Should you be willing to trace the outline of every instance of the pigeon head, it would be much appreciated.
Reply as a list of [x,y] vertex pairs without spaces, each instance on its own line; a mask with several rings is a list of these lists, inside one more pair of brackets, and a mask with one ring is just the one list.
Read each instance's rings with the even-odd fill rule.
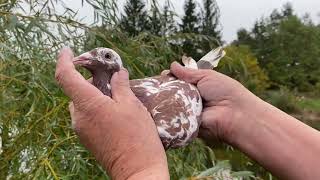
[[97,87],[97,88],[107,96],[111,96],[111,89],[110,82],[112,75],[116,72],[117,72],[123,67],[121,58],[120,57],[114,50],[107,48],[96,48],[88,52],[84,53],[79,56],[74,58],[73,63],[80,66],[85,68],[91,72],[93,79],[93,85]]
[[121,67],[122,69],[122,61],[120,57],[114,50],[107,48],[96,48],[88,52],[82,54],[74,59],[74,63],[75,65],[79,65],[89,70],[93,75],[98,73],[105,72],[111,72],[113,73],[120,70]]

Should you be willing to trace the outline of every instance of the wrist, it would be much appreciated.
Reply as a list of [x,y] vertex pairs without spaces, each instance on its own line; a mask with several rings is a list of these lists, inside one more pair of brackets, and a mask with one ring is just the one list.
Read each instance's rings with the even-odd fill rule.
[[[134,148],[130,148],[130,150],[117,156],[111,156],[116,158],[111,160],[105,167],[109,173],[112,179],[120,179],[118,180],[127,179],[169,179],[169,174],[166,156],[165,152],[161,144],[160,148],[155,147],[137,148],[139,147]],[[152,178],[156,176],[158,178]]]
[[157,163],[159,164],[155,164],[138,167],[131,167],[125,164],[122,164],[118,171],[111,172],[111,175],[112,179],[123,180],[125,179],[132,180],[148,179],[153,180],[166,180],[170,179],[169,176],[169,172],[168,168],[167,163]]
[[129,177],[128,180],[138,180],[142,179],[159,180],[168,180],[170,179],[169,174],[168,168],[167,164],[157,164],[153,166],[146,169],[144,169],[139,172],[134,173],[134,174]]
[[268,117],[267,113],[268,114],[272,106],[259,98],[249,91],[248,90],[243,94],[239,94],[239,103],[236,103],[234,108],[231,109],[235,112],[232,112],[233,116],[229,124],[229,129],[228,133],[226,133],[224,137],[224,141],[231,145],[237,146],[239,143],[243,143],[246,136],[251,136],[255,131],[259,131],[259,127],[263,122],[265,117]]

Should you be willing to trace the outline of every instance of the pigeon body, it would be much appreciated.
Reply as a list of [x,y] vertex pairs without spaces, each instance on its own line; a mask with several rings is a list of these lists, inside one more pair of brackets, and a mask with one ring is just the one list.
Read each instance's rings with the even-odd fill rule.
[[163,75],[154,77],[137,80],[131,80],[130,83],[131,89],[148,110],[154,120],[160,137],[165,148],[164,149],[181,147],[187,144],[197,136],[198,130],[200,123],[200,117],[202,109],[202,100],[196,87],[193,85],[177,79],[170,75]]
[[[165,149],[183,147],[197,137],[200,124],[200,118],[203,106],[202,105],[202,100],[199,91],[194,85],[178,79],[169,73],[157,76],[140,79],[130,80],[130,86],[133,92],[140,101],[142,102],[149,112],[154,120],[161,140]],[[116,52],[111,49],[105,48],[97,48],[75,58],[74,63],[83,66],[91,72],[93,77],[93,84],[106,95],[112,97],[111,90],[110,81],[112,74],[118,71],[122,68],[122,62],[120,57]],[[183,57],[183,63],[188,67],[197,69],[197,63],[191,58]],[[222,57],[217,58],[216,54],[210,59],[215,59],[214,63],[217,63]],[[212,66],[212,63],[208,63]]]

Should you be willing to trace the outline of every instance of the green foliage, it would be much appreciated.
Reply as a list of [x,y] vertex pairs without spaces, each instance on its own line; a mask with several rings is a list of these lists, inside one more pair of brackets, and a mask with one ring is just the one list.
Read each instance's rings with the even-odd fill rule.
[[233,78],[239,81],[245,86],[252,91],[258,93],[262,93],[265,89],[269,87],[269,83],[268,78],[264,71],[260,68],[256,57],[252,53],[248,47],[244,46],[234,46],[232,45],[225,48],[227,55],[224,59],[222,59],[218,69],[221,72],[228,75]]
[[[219,8],[216,1],[214,0],[203,0],[203,5],[204,9],[202,10],[201,11],[201,21],[202,23],[200,27],[200,34],[205,35],[209,37],[212,37],[212,40],[200,40],[199,45],[199,49],[200,49],[205,52],[208,52],[215,47],[220,45],[221,39],[221,33],[219,29],[219,23],[220,13]],[[201,56],[203,55],[202,53]]]
[[299,112],[299,108],[297,104],[297,100],[296,97],[291,91],[284,87],[281,87],[280,91],[270,91],[266,93],[266,98],[265,96],[266,101],[285,112],[290,113],[292,113]]
[[219,20],[220,14],[219,9],[215,0],[203,0],[203,4],[204,8],[202,11],[202,19],[201,32],[202,34],[211,36],[216,38],[216,40],[220,42],[221,40],[221,35],[219,29],[218,31]]
[[290,4],[286,4],[281,12],[275,11],[271,14],[269,18],[265,18],[258,21],[250,32],[242,29],[242,30],[238,32],[238,39],[234,44],[242,44],[249,45],[252,50],[257,57],[260,64],[267,73],[274,87],[287,86],[291,89],[297,89],[300,91],[312,91],[320,80],[320,72],[319,68],[320,63],[319,59],[320,55],[320,29],[312,23],[312,22],[309,18],[302,19],[295,15]]
[[156,1],[157,0],[152,0],[151,12],[151,16],[149,17],[150,21],[150,33],[158,36],[162,35],[162,24],[161,17],[162,15],[159,8],[157,7],[159,7]]
[[184,8],[185,14],[182,18],[182,23],[180,26],[182,30],[183,33],[197,33],[199,29],[199,21],[198,16],[196,10],[196,5],[194,1],[195,0],[186,0],[185,3]]
[[297,101],[297,106],[298,104],[299,108],[310,111],[319,112],[320,114],[320,100],[319,98],[305,97],[300,97]]
[[176,26],[174,16],[175,18],[175,14],[171,9],[171,5],[169,0],[167,0],[167,1],[164,7],[162,17],[161,15],[162,28],[161,33],[162,31],[162,36],[166,36],[167,35],[172,34],[177,31],[177,27]]
[[128,0],[127,3],[124,8],[125,13],[126,14],[122,15],[120,26],[120,27],[123,31],[128,33],[131,36],[135,36],[142,32],[149,29],[149,21],[147,13],[144,2],[141,0]]
[[196,3],[192,0],[185,0],[184,10],[185,14],[182,18],[182,22],[180,25],[180,32],[184,34],[189,35],[181,39],[182,43],[183,51],[186,55],[192,56],[194,59],[199,60],[203,56],[209,51],[220,44],[221,38],[220,33],[218,29],[219,21],[219,8],[214,0],[207,0],[203,1],[204,8],[201,14],[197,12],[197,8]]
[[[195,0],[187,0],[185,1],[184,10],[185,14],[182,18],[182,24],[180,24],[180,28],[182,33],[197,34],[199,33],[199,19],[196,10],[196,5],[194,1]],[[197,59],[198,59],[197,54],[198,54],[197,51],[198,48],[197,43],[200,41],[196,41],[195,42],[196,38],[187,38],[183,39],[183,50],[187,55],[192,56]]]

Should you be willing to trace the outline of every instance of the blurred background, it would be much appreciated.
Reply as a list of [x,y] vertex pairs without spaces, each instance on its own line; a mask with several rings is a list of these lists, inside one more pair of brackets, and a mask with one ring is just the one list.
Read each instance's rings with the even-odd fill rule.
[[[156,75],[168,68],[171,62],[180,60],[182,55],[186,54],[197,60],[213,48],[223,45],[227,53],[216,70],[238,80],[258,96],[316,129],[320,129],[320,0],[296,0],[286,1],[272,0],[242,1],[220,0],[120,0],[0,0],[0,109],[0,179],[109,179],[103,170],[79,142],[72,130],[67,106],[69,100],[57,86],[54,79],[55,61],[58,50],[65,45],[71,46],[76,55],[97,47],[110,47],[119,53],[130,73],[131,78],[140,78]],[[167,152],[171,178],[176,179],[242,179],[276,179],[266,170],[240,152],[227,145],[221,144],[208,147],[198,140],[187,147]],[[88,73],[80,69],[84,76],[89,77]]]

